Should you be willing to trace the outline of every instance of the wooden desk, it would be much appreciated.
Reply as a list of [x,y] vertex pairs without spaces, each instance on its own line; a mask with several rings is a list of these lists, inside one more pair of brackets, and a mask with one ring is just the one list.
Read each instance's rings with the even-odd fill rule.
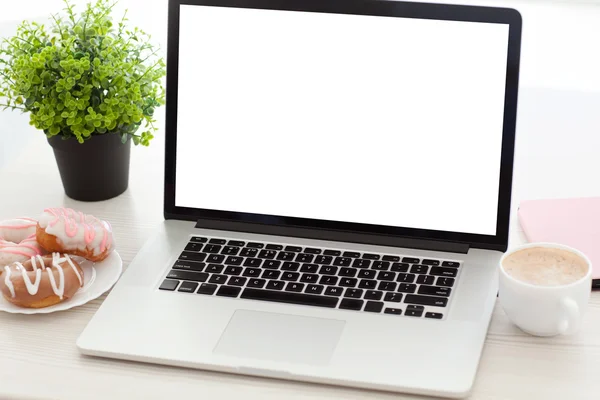
[[[75,347],[76,339],[102,302],[103,297],[81,307],[55,314],[26,316],[0,313],[0,399],[27,398],[74,399],[187,398],[218,399],[238,398],[267,400],[318,399],[405,399],[417,397],[199,371],[85,357]],[[515,217],[516,206],[520,198],[600,195],[599,117],[600,96],[529,89],[522,91],[515,174],[511,245],[525,241]],[[511,324],[499,306],[495,310],[471,399],[597,399],[600,386],[600,291],[592,295],[590,307],[580,333],[571,337],[536,338],[523,333]],[[133,150],[130,187],[124,195],[110,201],[95,203],[78,203],[64,196],[52,152],[41,133],[28,131],[18,134],[35,135],[22,152],[0,172],[0,220],[18,216],[35,216],[48,206],[69,206],[111,221],[116,235],[117,247],[126,267],[162,217],[163,140],[159,137],[150,148],[137,148]]]

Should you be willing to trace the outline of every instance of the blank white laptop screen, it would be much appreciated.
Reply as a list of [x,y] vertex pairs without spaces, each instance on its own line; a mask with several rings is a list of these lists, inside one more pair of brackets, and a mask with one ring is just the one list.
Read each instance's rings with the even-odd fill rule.
[[180,16],[176,180],[175,206],[470,233],[496,235],[496,230],[509,26],[497,24],[197,6],[182,6]]

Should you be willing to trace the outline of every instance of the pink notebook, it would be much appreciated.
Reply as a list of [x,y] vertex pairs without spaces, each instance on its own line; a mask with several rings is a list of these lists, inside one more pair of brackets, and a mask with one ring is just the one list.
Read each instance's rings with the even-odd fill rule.
[[519,206],[518,215],[521,226],[529,242],[551,242],[560,243],[578,249],[590,258],[593,268],[594,287],[600,287],[600,197],[592,197],[589,198],[532,200],[522,201]]

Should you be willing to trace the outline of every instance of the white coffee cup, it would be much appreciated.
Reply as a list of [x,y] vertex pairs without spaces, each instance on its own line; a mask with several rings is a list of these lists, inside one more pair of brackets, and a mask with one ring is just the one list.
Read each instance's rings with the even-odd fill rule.
[[[554,336],[560,334],[573,334],[579,330],[583,316],[587,308],[591,292],[592,274],[592,264],[588,257],[581,252],[568,246],[552,243],[531,243],[526,245],[516,247],[505,253],[499,262],[499,288],[498,299],[509,319],[522,330],[530,334],[538,336]],[[585,276],[574,282],[565,285],[553,286],[546,286],[536,285],[519,280],[507,273],[503,267],[503,261],[517,251],[536,247],[546,247],[566,250],[585,260],[588,268]]]

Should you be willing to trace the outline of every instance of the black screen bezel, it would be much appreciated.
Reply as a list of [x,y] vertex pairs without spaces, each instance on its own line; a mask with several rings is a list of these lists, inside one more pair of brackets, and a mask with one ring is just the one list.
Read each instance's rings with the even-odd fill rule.
[[[518,11],[508,8],[371,0],[348,1],[344,0],[169,0],[168,28],[166,118],[164,209],[165,219],[195,220],[206,219],[228,223],[234,222],[269,226],[271,232],[277,232],[276,227],[287,228],[295,227],[312,230],[352,233],[359,242],[361,236],[391,236],[460,243],[479,248],[506,250],[508,242],[518,91],[522,24],[522,20]],[[194,208],[175,206],[177,127],[177,108],[179,33],[179,14],[181,5],[194,5],[347,14],[397,17],[509,24],[509,38],[505,92],[505,100],[498,201],[496,235],[489,235],[343,222]],[[203,176],[209,176],[211,171],[206,171]],[[200,178],[198,184],[203,185]]]

